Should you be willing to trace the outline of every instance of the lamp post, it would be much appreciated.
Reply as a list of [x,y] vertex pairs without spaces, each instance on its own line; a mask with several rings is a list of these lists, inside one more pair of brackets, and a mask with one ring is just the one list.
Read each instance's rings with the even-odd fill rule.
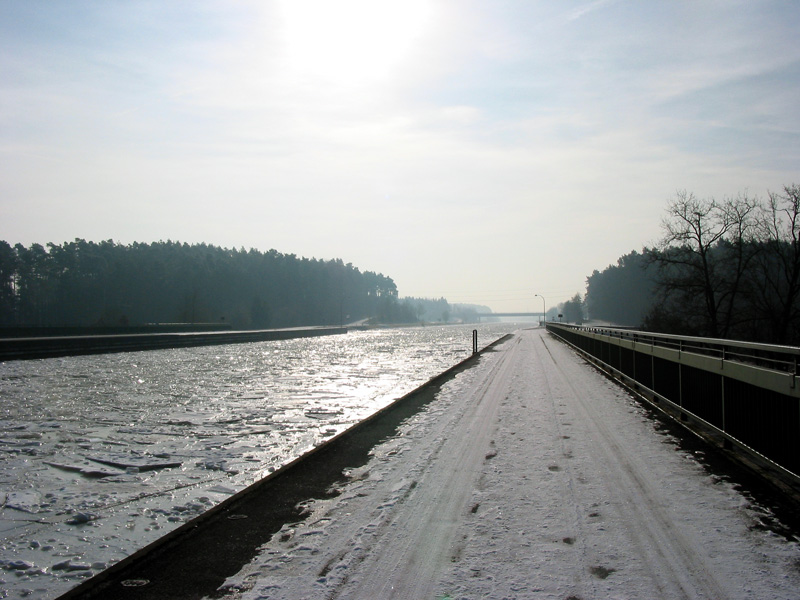
[[544,297],[538,294],[533,295],[536,297],[537,296],[541,298],[543,302],[543,321],[546,322],[546,308],[545,301]]

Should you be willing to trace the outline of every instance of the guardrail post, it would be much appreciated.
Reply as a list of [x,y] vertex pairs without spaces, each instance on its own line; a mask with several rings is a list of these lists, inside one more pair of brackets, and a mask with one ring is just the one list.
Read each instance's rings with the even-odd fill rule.
[[[722,421],[722,431],[727,433],[726,424],[725,392],[725,379],[724,374],[721,378],[721,389],[722,415],[721,414]],[[726,448],[730,448],[730,442],[726,437],[723,443]]]
[[657,391],[656,386],[656,373],[655,366],[654,347],[655,343],[653,338],[651,336],[651,351],[650,358],[651,366],[650,364],[651,374],[651,388],[653,391]]
[[477,354],[478,352],[478,333],[476,328],[474,331],[473,329],[473,354]]

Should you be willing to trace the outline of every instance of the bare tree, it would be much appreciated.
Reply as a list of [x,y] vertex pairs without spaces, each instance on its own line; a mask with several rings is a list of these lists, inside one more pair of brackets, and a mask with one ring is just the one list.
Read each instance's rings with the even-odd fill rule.
[[658,268],[657,287],[663,303],[660,310],[671,312],[686,324],[686,329],[699,334],[725,338],[737,322],[736,305],[742,291],[743,277],[753,257],[755,246],[749,243],[753,238],[755,223],[754,216],[758,201],[745,195],[719,202],[713,199],[700,199],[683,190],[667,206],[667,214],[662,221],[663,237],[650,256]]
[[777,343],[797,343],[800,332],[800,250],[800,186],[793,184],[784,187],[783,193],[770,193],[767,205],[758,217],[758,233],[763,249],[751,274],[754,300],[760,313],[764,314],[771,330],[770,339]]

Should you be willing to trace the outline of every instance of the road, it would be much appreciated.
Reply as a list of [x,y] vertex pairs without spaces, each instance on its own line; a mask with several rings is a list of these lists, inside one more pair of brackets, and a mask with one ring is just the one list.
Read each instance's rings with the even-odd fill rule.
[[710,473],[623,390],[586,364],[572,350],[539,329],[521,331],[442,388],[437,400],[403,426],[400,434],[377,446],[368,465],[350,472],[337,497],[308,505],[309,518],[286,527],[262,548],[262,554],[225,585],[225,600],[324,598],[440,599],[471,598],[546,598],[570,600],[597,598],[648,598],[653,599],[798,598],[800,553],[797,544],[759,526],[766,509],[753,503],[724,478]]

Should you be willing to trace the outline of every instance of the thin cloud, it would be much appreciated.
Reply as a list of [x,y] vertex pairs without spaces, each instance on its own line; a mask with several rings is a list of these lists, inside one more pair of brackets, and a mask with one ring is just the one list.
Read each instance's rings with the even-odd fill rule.
[[569,12],[566,18],[570,21],[574,21],[583,17],[590,13],[600,10],[612,4],[616,4],[619,0],[595,0],[595,1],[585,4]]

